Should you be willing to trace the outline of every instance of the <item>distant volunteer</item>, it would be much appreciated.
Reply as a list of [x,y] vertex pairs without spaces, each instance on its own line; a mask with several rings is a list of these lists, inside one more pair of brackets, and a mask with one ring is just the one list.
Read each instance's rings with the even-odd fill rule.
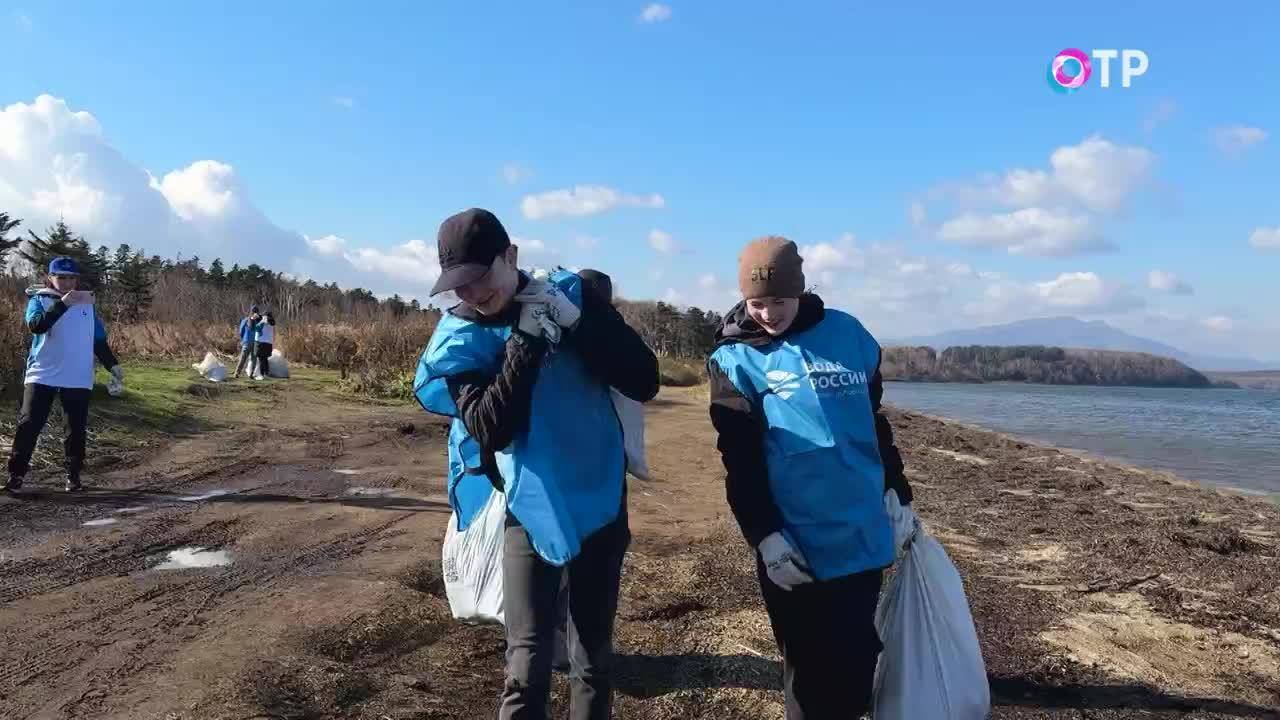
[[658,391],[657,358],[610,304],[584,288],[579,276],[558,269],[542,282],[517,269],[518,252],[498,218],[484,209],[469,209],[443,221],[437,238],[442,273],[431,295],[452,291],[463,301],[444,314],[419,362],[414,393],[426,410],[454,418],[449,440],[450,500],[462,531],[495,488],[504,493],[508,512],[504,541],[504,621],[507,638],[505,682],[497,717],[504,720],[547,717],[562,573],[566,572],[569,593],[570,719],[598,720],[612,716],[612,681],[609,667],[622,564],[630,539],[625,500],[625,462],[622,432],[611,401],[610,386],[638,401],[649,401]]
[[267,312],[263,316],[255,328],[256,339],[255,343],[257,378],[262,379],[269,375],[269,360],[272,354],[275,335],[275,321],[273,313]]
[[255,374],[257,327],[261,319],[258,305],[252,305],[249,311],[249,315],[241,319],[238,329],[238,333],[240,345],[240,356],[233,377],[239,378],[242,371],[247,368],[251,377]]
[[710,411],[725,469],[728,502],[747,541],[756,549],[760,589],[783,660],[787,720],[848,719],[869,711],[877,658],[883,646],[873,623],[884,569],[895,560],[895,537],[884,502],[886,492],[896,492],[904,506],[913,500],[890,425],[882,412],[881,347],[852,315],[825,307],[819,296],[806,292],[802,261],[794,242],[773,235],[749,243],[739,256],[739,285],[745,299],[727,314],[708,365],[711,395]]
[[8,480],[4,489],[12,493],[21,489],[38,439],[46,424],[55,399],[60,398],[67,424],[64,448],[67,492],[82,490],[81,475],[86,453],[88,415],[94,379],[95,356],[118,382],[123,382],[124,373],[108,345],[105,329],[95,310],[93,293],[79,290],[80,270],[74,258],[58,257],[51,262],[44,286],[28,289],[29,302],[25,314],[25,322],[33,337],[26,368],[23,398],[17,428],[8,462]]

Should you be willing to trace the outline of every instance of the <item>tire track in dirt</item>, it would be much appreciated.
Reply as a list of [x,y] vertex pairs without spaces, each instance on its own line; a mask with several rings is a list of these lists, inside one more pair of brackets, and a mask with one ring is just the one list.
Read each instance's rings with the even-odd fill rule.
[[[114,601],[96,605],[87,617],[60,615],[58,621],[36,628],[22,628],[20,637],[4,637],[5,647],[36,648],[0,667],[0,704],[15,703],[0,714],[15,718],[35,709],[31,704],[54,695],[42,686],[54,685],[63,674],[85,665],[85,675],[69,685],[83,691],[75,698],[66,698],[58,710],[71,716],[98,717],[109,694],[119,694],[131,678],[154,664],[166,662],[173,651],[180,649],[187,628],[202,626],[202,615],[227,596],[243,588],[266,589],[279,579],[319,570],[325,564],[359,555],[371,541],[415,513],[407,512],[266,563],[249,556],[233,565],[199,577],[156,577],[161,585],[118,596]],[[207,529],[213,527],[225,546],[238,519],[216,521],[175,537],[150,542],[139,548],[137,536],[115,544],[104,558],[83,564],[53,562],[44,567],[29,562],[21,573],[29,580],[50,568],[55,576],[42,584],[46,592],[90,582],[116,570],[122,575],[145,569],[146,555],[187,544],[212,545]],[[126,657],[116,667],[101,671],[90,666],[103,649],[123,644]],[[7,573],[9,593],[21,575]],[[162,526],[167,530],[182,521],[177,519]],[[34,589],[20,596],[29,597],[42,591]],[[45,682],[32,684],[39,677]]]

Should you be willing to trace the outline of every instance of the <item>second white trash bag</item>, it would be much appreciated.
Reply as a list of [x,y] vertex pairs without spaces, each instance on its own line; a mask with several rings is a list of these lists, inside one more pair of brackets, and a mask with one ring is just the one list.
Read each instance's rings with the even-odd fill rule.
[[874,720],[986,720],[991,714],[990,689],[976,631],[960,575],[939,542],[925,532],[913,513],[900,507],[896,493],[887,493],[886,507],[897,525],[909,513],[915,529],[888,590],[882,596],[876,614],[876,627],[885,647],[879,659],[875,677]]
[[288,362],[278,348],[273,350],[268,359],[268,363],[267,376],[274,378],[290,378]]
[[211,352],[207,352],[202,362],[191,365],[198,373],[207,379],[214,382],[220,382],[226,378],[226,366],[220,361],[215,353]]
[[442,551],[442,569],[447,597],[453,617],[466,622],[503,624],[503,555],[506,508],[505,495],[494,490],[482,508],[465,531],[457,531],[457,514],[451,514]]
[[623,395],[615,389],[610,388],[611,395],[615,410],[622,424],[628,472],[640,480],[649,481],[651,477],[646,458],[644,409],[642,404]]

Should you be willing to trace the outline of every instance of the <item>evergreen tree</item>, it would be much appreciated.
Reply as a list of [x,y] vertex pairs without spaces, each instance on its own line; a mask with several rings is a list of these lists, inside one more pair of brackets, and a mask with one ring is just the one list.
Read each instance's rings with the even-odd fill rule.
[[223,287],[227,281],[226,273],[222,262],[220,258],[216,258],[211,264],[207,273],[207,280],[219,288]]
[[137,321],[143,311],[151,305],[152,301],[151,289],[152,285],[150,264],[142,253],[138,252],[129,261],[117,279],[125,310],[126,316],[130,321]]
[[118,280],[127,269],[133,256],[133,251],[129,244],[121,244],[115,251],[110,267],[112,276],[114,280]]
[[93,253],[93,262],[100,275],[100,284],[105,287],[110,285],[110,273],[112,266],[110,251],[107,246],[102,245]]
[[82,284],[86,287],[94,287],[98,286],[100,271],[93,260],[92,252],[83,238],[73,235],[68,226],[61,219],[57,224],[47,230],[43,238],[32,231],[28,231],[29,236],[25,245],[18,249],[18,256],[32,265],[37,273],[44,273],[53,259],[60,256],[72,257],[81,268]]
[[18,219],[11,219],[7,213],[0,212],[0,274],[5,273],[7,266],[8,255],[21,241],[20,237],[10,240],[6,237],[9,231],[17,227],[22,221]]

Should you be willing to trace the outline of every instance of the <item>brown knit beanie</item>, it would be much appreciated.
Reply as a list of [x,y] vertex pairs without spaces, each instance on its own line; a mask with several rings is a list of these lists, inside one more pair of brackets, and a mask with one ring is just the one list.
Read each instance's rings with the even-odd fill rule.
[[802,259],[794,242],[779,236],[766,236],[752,241],[742,251],[739,261],[739,287],[745,299],[768,297],[792,298],[801,296],[805,289],[805,280],[802,268]]

